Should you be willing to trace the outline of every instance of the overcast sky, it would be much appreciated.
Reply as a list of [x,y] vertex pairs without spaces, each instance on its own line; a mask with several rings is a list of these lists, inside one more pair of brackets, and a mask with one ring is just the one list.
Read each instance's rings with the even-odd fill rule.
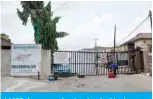
[[[55,16],[60,16],[62,17],[57,25],[57,30],[60,31],[64,31],[69,33],[70,35],[64,38],[58,39],[58,43],[60,50],[79,50],[83,48],[90,48],[94,46],[94,42],[93,39],[95,38],[99,39],[97,42],[99,47],[100,46],[112,46],[113,44],[113,38],[114,26],[116,23],[117,29],[117,44],[119,44],[129,39],[137,34],[141,32],[151,32],[150,25],[148,20],[136,31],[128,38],[125,40],[123,40],[131,31],[147,17],[148,13],[148,11],[152,8],[152,4],[151,1],[130,1],[126,2],[116,1],[113,2],[109,1],[81,1],[75,2],[70,0],[67,4],[60,9],[55,12],[54,13]],[[16,8],[22,9],[21,8],[20,3],[19,1],[13,2],[4,1],[2,2],[1,3],[1,9],[0,13],[1,19],[1,30],[0,32],[8,34],[14,44],[33,44],[34,42],[34,31],[30,21],[30,19],[28,25],[23,27],[22,23],[18,17],[16,13]],[[53,11],[61,6],[65,1],[53,1],[52,4],[52,9]]]

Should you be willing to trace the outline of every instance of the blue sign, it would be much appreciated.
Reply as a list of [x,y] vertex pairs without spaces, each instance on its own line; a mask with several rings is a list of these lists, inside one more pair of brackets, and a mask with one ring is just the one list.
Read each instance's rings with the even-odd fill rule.
[[152,99],[152,92],[1,92],[1,99]]

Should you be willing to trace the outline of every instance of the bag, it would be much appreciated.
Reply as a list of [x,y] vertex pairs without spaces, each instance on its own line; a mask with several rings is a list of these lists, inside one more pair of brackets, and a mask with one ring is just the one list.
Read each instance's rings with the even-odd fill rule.
[[108,78],[115,78],[115,76],[112,72],[108,72]]

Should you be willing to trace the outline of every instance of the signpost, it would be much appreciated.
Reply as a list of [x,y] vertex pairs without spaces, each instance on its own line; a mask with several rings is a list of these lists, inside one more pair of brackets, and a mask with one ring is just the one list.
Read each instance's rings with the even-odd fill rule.
[[41,57],[41,45],[39,44],[14,44],[16,45],[12,45],[11,50],[11,75],[14,76],[31,76],[38,75],[38,71],[40,73]]

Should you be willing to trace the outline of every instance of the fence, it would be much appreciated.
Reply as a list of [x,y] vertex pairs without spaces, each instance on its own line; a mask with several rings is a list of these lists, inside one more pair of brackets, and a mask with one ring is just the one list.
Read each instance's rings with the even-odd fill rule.
[[[60,75],[68,75],[66,76],[75,75],[85,75],[89,76],[94,75],[106,75],[108,71],[107,68],[108,65],[112,63],[117,59],[116,61],[118,65],[118,73],[124,74],[129,72],[128,71],[130,70],[129,65],[129,53],[127,52],[116,52],[116,54],[114,55],[114,53],[110,52],[90,52],[72,51],[58,51],[54,53],[53,63],[52,64],[53,68],[52,69],[52,73]],[[115,58],[113,57],[115,56],[117,58]]]

